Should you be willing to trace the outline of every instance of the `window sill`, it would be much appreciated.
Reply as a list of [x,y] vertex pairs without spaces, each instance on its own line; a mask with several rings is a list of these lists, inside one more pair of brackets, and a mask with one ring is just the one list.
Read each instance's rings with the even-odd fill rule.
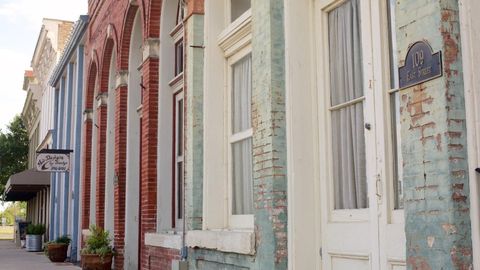
[[194,247],[217,250],[220,251],[240,254],[253,255],[255,254],[255,235],[253,231],[219,231],[204,230],[200,231],[189,231],[187,235],[187,247]]
[[172,249],[176,249],[178,250],[182,248],[182,235],[180,234],[166,233],[149,233],[145,234],[145,245],[149,246],[167,248]]

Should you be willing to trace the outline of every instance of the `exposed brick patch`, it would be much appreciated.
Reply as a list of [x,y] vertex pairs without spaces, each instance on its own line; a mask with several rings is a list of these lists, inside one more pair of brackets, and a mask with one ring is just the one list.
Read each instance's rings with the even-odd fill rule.
[[408,265],[412,267],[410,268],[413,270],[432,270],[432,269],[428,263],[424,258],[420,257],[411,257],[409,258],[408,259]]
[[144,265],[142,269],[149,270],[171,270],[172,260],[180,260],[179,251],[180,250],[148,246],[145,247],[146,260]]
[[[465,116],[461,70],[462,65],[460,47],[458,1],[448,0],[437,2],[407,0],[397,2],[397,24],[398,35],[397,41],[401,57],[405,54],[409,44],[421,37],[427,40],[435,47],[434,51],[441,50],[443,55],[444,76],[434,80],[402,91],[401,119],[402,125],[402,154],[404,158],[404,186],[407,247],[407,269],[471,269],[471,232],[469,214],[469,200],[468,173]],[[428,15],[412,12],[420,8],[428,11]],[[414,38],[410,37],[414,30]],[[450,257],[444,255],[450,253]]]

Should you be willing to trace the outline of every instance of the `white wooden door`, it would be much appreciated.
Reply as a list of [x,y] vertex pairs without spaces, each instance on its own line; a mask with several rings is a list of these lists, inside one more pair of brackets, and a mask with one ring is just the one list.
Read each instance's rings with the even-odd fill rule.
[[[390,157],[392,153],[389,149],[391,142],[389,138],[390,116],[388,100],[389,94],[385,86],[390,75],[387,71],[390,63],[384,53],[388,53],[388,38],[386,45],[383,39],[389,35],[387,29],[381,27],[385,22],[387,5],[380,0],[348,0],[344,1],[326,0],[315,0],[315,23],[317,27],[317,51],[319,126],[319,139],[320,143],[319,168],[320,195],[319,202],[321,215],[320,252],[323,269],[343,270],[352,269],[404,269],[404,254],[405,247],[402,210],[395,211],[390,202],[393,195],[392,191]],[[361,94],[357,91],[353,97],[343,99],[341,102],[335,101],[336,91],[341,91],[346,85],[361,85]],[[343,118],[335,115],[342,115],[341,110],[352,110],[353,106],[361,107],[363,111],[363,120],[358,115],[358,110],[349,114],[351,118]],[[352,122],[354,117],[353,145],[344,141],[345,133],[352,132],[348,127]],[[361,83],[347,83],[339,87],[339,77],[345,76],[345,80],[358,81],[357,77],[361,78]],[[338,50],[345,51],[342,42],[353,43],[347,52],[339,55]],[[340,35],[348,37],[357,34],[359,43],[349,41]],[[357,29],[344,33],[339,25],[346,25]],[[353,157],[346,158],[336,152],[353,153]],[[348,181],[351,166],[355,167],[352,181]],[[353,197],[358,203],[352,203],[344,197]],[[361,59],[360,69],[352,68]],[[358,168],[363,166],[362,173],[357,174]],[[358,147],[361,138],[365,146]],[[360,147],[364,151],[361,155],[357,154]],[[363,196],[365,203],[358,199]],[[356,148],[350,151],[344,149],[349,148]],[[353,183],[355,187],[351,187],[348,183]],[[336,72],[342,75],[331,75]],[[339,121],[350,122],[340,124]],[[361,56],[351,56],[357,53]],[[338,38],[338,42],[331,41]],[[365,184],[366,188],[360,189]]]

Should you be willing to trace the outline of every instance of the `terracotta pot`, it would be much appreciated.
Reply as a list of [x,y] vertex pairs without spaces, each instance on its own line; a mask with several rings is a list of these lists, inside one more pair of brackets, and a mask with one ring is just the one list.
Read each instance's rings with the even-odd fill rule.
[[64,262],[66,259],[67,255],[68,245],[67,244],[55,243],[51,243],[47,245],[48,256],[49,258],[52,262]]
[[112,260],[113,255],[112,254],[106,255],[102,258],[100,255],[92,254],[82,254],[81,257],[81,261],[82,269],[85,270],[111,270]]

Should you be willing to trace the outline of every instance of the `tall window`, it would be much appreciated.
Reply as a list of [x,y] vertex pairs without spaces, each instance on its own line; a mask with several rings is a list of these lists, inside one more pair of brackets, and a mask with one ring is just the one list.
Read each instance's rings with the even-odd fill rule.
[[335,209],[359,209],[368,207],[367,196],[366,162],[364,125],[364,97],[361,47],[360,14],[359,0],[350,0],[330,12],[328,16],[329,26],[330,78],[330,108],[332,148],[333,160],[334,204]]
[[176,76],[182,73],[184,69],[184,47],[183,38],[181,39],[175,43],[175,76]]
[[175,104],[174,109],[175,113],[174,118],[174,165],[174,185],[175,190],[174,195],[174,211],[175,215],[176,223],[175,227],[181,227],[181,222],[183,219],[183,210],[184,196],[183,191],[184,181],[183,182],[184,163],[184,107],[183,90],[175,95]]
[[252,60],[249,54],[236,62],[231,67],[232,76],[231,95],[231,134],[230,138],[231,156],[231,170],[232,188],[231,211],[232,215],[253,215],[253,180],[252,157],[252,136],[251,111],[252,80],[251,77],[251,66]]
[[[252,73],[251,38],[252,20],[250,6],[250,1],[236,0],[227,0],[209,5],[209,19],[205,21],[205,75],[204,108],[204,167],[204,220],[203,225],[206,230],[217,229],[241,230],[245,233],[252,233],[254,226],[253,175],[253,142],[252,113]],[[241,8],[236,5],[241,3],[248,3],[245,8]],[[231,11],[235,9],[239,17],[235,19]]]
[[183,1],[179,0],[177,7],[177,15],[175,21],[175,26],[170,34],[172,40],[175,60],[173,64],[174,72],[174,77],[170,83],[172,89],[173,103],[174,104],[172,112],[173,116],[173,123],[172,128],[173,132],[172,149],[172,174],[173,178],[172,201],[172,227],[178,229],[183,228],[184,206],[184,122],[185,124],[184,112],[185,106],[184,101],[183,82],[184,60],[184,41],[183,37],[184,33],[183,29],[184,9]]
[[182,3],[186,0],[179,0],[177,6],[177,12],[176,21],[176,25],[182,24],[183,22],[185,10],[185,5]]
[[398,65],[398,61],[396,41],[395,16],[395,7],[396,3],[395,0],[387,0],[389,22],[390,68],[390,87],[389,91],[390,113],[391,136],[393,161],[393,180],[394,202],[394,209],[403,209],[403,170],[402,165],[403,161],[401,152],[400,119],[400,99],[399,88]]
[[183,4],[184,0],[179,0],[177,6],[177,15],[175,19],[175,26],[172,30],[170,34],[173,40],[174,44],[174,54],[175,58],[174,71],[174,75],[177,76],[183,73],[184,69],[184,52],[183,29],[183,24],[185,8]]

